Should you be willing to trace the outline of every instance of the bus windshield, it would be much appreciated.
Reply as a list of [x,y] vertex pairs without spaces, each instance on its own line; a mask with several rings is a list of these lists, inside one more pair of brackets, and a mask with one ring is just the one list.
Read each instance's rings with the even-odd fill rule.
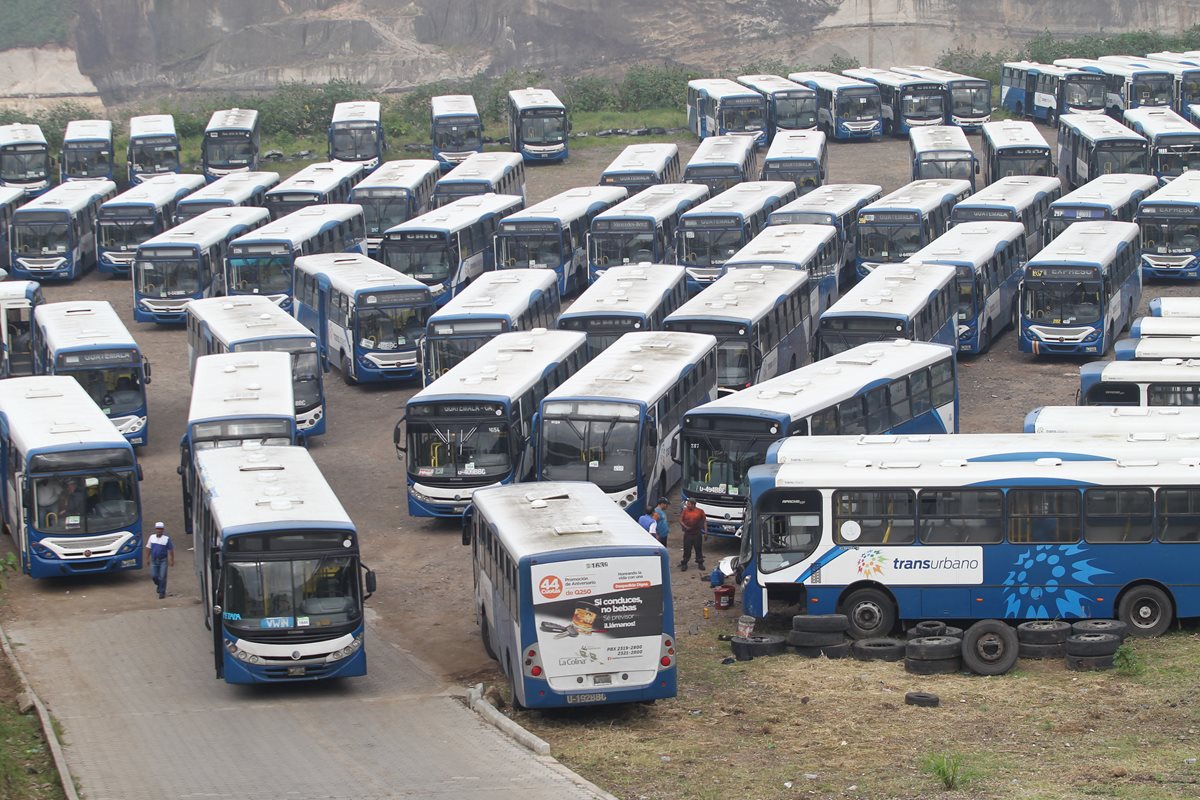
[[253,143],[248,139],[223,139],[210,139],[205,141],[205,151],[209,165],[216,167],[238,167],[250,165],[254,158],[254,150]]
[[945,107],[944,96],[939,92],[933,92],[913,93],[909,92],[903,95],[901,103],[901,114],[903,118],[916,120],[943,119],[945,114]]
[[1024,302],[1029,320],[1035,324],[1064,325],[1097,323],[1101,318],[1102,307],[1101,302],[1102,284],[1098,281],[1077,282],[1073,281],[1036,281],[1026,280]]
[[913,255],[922,248],[922,230],[919,222],[915,221],[908,224],[900,224],[873,222],[860,222],[860,254],[866,258],[885,258],[895,261],[900,261]]
[[747,497],[749,492],[747,474],[750,467],[764,463],[768,447],[779,438],[773,435],[759,437],[710,434],[695,432],[686,436],[684,444],[684,490],[688,495],[705,494],[729,495]]
[[958,298],[957,319],[963,321],[975,318],[976,314],[975,304],[976,300],[976,285],[974,268],[969,266],[958,266],[957,270],[958,274],[957,278]]
[[814,161],[789,160],[791,161],[774,161],[764,164],[764,180],[783,181],[792,181],[802,193],[806,193],[819,185],[820,181],[820,164]]
[[471,325],[476,335],[467,336],[457,335],[450,337],[437,337],[429,340],[429,353],[431,373],[434,378],[443,375],[488,341],[495,335],[503,331],[504,325],[498,320],[473,323],[459,323],[455,325],[456,333],[461,333],[466,325]]
[[179,167],[178,146],[171,144],[135,144],[131,145],[131,158],[135,173],[143,173],[176,171]]
[[1138,146],[1131,148],[1127,146],[1107,146],[1099,143],[1095,148],[1096,176],[1118,173],[1146,174],[1148,169],[1147,155],[1144,147]]
[[405,242],[382,248],[383,260],[386,265],[406,275],[429,285],[443,283],[450,277],[452,265],[457,266],[459,262],[456,244],[452,238],[451,244],[441,240]]
[[775,97],[775,122],[778,129],[795,130],[817,127],[817,101],[815,96],[802,96],[800,97]]
[[359,308],[357,314],[357,339],[362,349],[388,351],[415,346],[423,334],[430,311],[429,307],[394,306],[386,307],[369,306]]
[[1192,149],[1177,151],[1160,151],[1156,156],[1156,171],[1161,175],[1175,177],[1186,171],[1200,170],[1200,145]]
[[359,619],[358,575],[357,560],[354,556],[327,556],[320,558],[312,558],[260,561],[227,560],[224,572],[224,623],[229,629],[260,632],[264,629],[314,628],[346,625]]
[[565,125],[565,115],[561,112],[554,112],[547,116],[526,114],[522,115],[520,135],[523,143],[534,145],[548,145],[559,144],[565,141],[566,136]]
[[15,182],[44,179],[49,173],[49,154],[43,150],[36,150],[19,152],[10,150],[0,150],[0,179]]
[[505,235],[497,238],[498,251],[497,255],[498,263],[508,266],[531,267],[556,267],[563,263],[563,247],[561,233],[556,232],[542,235]]
[[684,243],[686,248],[685,263],[691,266],[719,266],[729,259],[744,245],[742,228],[690,228],[685,233]]
[[[639,451],[637,411],[631,406],[625,407],[634,413],[628,420],[609,415],[605,418],[588,419],[573,415],[569,418],[552,416],[549,410],[543,427],[544,442],[542,448],[544,455],[542,480],[591,481],[606,491],[615,491],[635,484],[637,480]],[[580,408],[583,413],[613,414],[613,404],[595,404],[594,408]]]
[[65,370],[60,368],[60,373],[72,375],[107,416],[120,416],[134,413],[145,407],[145,398],[140,365],[125,365],[103,368],[90,368],[75,370]]
[[482,147],[482,126],[478,123],[462,123],[436,122],[434,126],[433,135],[434,139],[433,144],[438,150],[451,151],[460,151],[477,150]]
[[901,319],[882,317],[838,317],[822,319],[820,342],[826,356],[837,354],[863,344],[894,338],[905,338],[905,324]]
[[651,262],[655,260],[654,246],[655,242],[654,231],[648,230],[643,232],[621,233],[602,233],[592,234],[592,263],[599,266],[615,264]]
[[334,128],[331,139],[331,158],[335,160],[355,161],[372,159],[378,155],[378,134],[376,129],[372,127],[356,128]]
[[494,418],[485,420],[408,421],[409,455],[408,461],[410,475],[417,480],[429,478],[500,478],[512,471],[508,425]]
[[1200,219],[1167,219],[1142,216],[1140,225],[1142,248],[1146,253],[1171,254],[1191,254],[1200,250]]
[[1144,77],[1134,79],[1132,83],[1132,95],[1138,105],[1163,106],[1170,106],[1173,100],[1174,90],[1174,79],[1170,76],[1164,76],[1159,78],[1148,78]]
[[991,113],[991,93],[989,87],[984,85],[954,87],[951,92],[952,98],[952,113],[959,116],[968,116],[985,115]]
[[925,179],[943,178],[972,180],[974,163],[969,155],[948,153],[923,154],[918,160],[920,178]]
[[81,475],[42,475],[33,477],[34,527],[40,532],[50,534],[79,534],[108,532],[130,525],[138,518],[138,505],[135,492],[136,480],[132,471],[122,471],[96,471]]
[[19,218],[12,225],[13,248],[18,255],[35,255],[64,254],[68,252],[70,242],[69,225],[65,222],[28,222]]
[[64,150],[62,156],[65,173],[68,177],[77,178],[104,178],[110,176],[110,152],[98,148],[69,147]]
[[118,218],[110,218],[100,220],[99,231],[100,246],[108,250],[133,249],[158,233],[156,221],[153,217],[143,218],[125,216]]
[[290,293],[292,281],[292,260],[290,255],[251,255],[229,256],[228,261],[230,291],[253,294],[269,294]]
[[721,114],[721,124],[722,130],[730,132],[747,132],[763,130],[764,122],[764,117],[762,109],[756,106],[738,106],[730,107],[722,107]]
[[410,207],[408,194],[399,189],[397,195],[390,197],[368,197],[360,198],[356,196],[353,202],[359,204],[363,209],[367,234],[377,236],[390,229],[410,219],[409,211]]
[[1066,105],[1071,109],[1098,111],[1104,109],[1106,102],[1106,91],[1103,79],[1091,80],[1073,78],[1066,81],[1064,91]]
[[880,99],[878,91],[865,88],[859,89],[847,89],[839,91],[836,96],[836,115],[839,119],[849,121],[866,121],[878,119],[881,113]]
[[143,259],[135,261],[133,265],[133,276],[136,292],[141,295],[153,297],[168,298],[191,296],[201,290],[201,263],[197,258],[157,259],[151,260]]
[[1031,156],[997,155],[995,160],[997,177],[1008,176],[1021,176],[1025,175],[1044,176],[1050,175],[1051,158],[1048,153],[1042,156]]

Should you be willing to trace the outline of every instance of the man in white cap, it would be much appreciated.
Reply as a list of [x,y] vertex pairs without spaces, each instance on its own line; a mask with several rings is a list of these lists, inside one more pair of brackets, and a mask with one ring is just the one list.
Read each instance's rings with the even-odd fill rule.
[[168,568],[174,566],[174,549],[172,541],[166,532],[164,523],[160,521],[155,523],[154,534],[147,538],[146,548],[149,552],[152,579],[155,584],[160,599],[165,598],[168,575]]

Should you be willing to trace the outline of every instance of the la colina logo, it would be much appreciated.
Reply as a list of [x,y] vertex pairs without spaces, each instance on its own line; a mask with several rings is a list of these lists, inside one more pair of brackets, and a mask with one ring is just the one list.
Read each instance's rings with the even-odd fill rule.
[[857,567],[858,573],[866,577],[881,576],[885,562],[883,554],[877,549],[865,550],[859,555]]

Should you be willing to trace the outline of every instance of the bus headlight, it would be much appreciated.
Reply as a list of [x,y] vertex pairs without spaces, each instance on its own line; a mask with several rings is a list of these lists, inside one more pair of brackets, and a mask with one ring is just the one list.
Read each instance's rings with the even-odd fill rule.
[[42,558],[49,560],[57,560],[58,556],[55,552],[46,546],[37,542],[31,543],[31,548],[35,554]]
[[139,540],[137,536],[130,538],[118,551],[118,555],[135,551],[138,548]]
[[147,417],[136,417],[129,425],[125,431],[129,433],[135,433],[141,431],[146,425],[147,421]]
[[1084,337],[1083,341],[1090,342],[1096,341],[1100,336],[1101,332],[1097,330],[1093,330]]
[[330,654],[327,658],[331,661],[339,661],[352,655],[362,647],[363,639],[364,634],[359,634],[346,646]]

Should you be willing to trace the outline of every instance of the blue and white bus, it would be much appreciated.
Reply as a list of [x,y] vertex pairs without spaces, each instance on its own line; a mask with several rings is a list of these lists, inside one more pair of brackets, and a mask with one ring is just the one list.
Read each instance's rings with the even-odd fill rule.
[[615,186],[589,186],[573,188],[516,212],[502,219],[495,235],[496,263],[497,269],[535,268],[552,270],[557,278],[560,295],[565,296],[576,293],[588,284],[589,272],[587,237],[592,221],[600,214],[612,208],[627,197],[626,188]]
[[363,174],[371,172],[380,162],[387,149],[385,133],[381,118],[381,104],[374,101],[352,101],[336,103],[328,130],[328,161],[358,164]]
[[1162,317],[1200,317],[1200,297],[1157,297],[1151,299],[1148,305],[1149,316]]
[[111,305],[105,301],[70,301],[39,304],[33,312],[35,372],[42,375],[66,375],[74,378],[124,437],[134,446],[146,446],[149,440],[148,411],[146,387],[151,381],[151,365]]
[[347,384],[408,380],[420,377],[419,351],[428,318],[433,309],[433,299],[427,285],[358,253],[303,256],[295,261],[294,315],[317,336],[324,368],[336,365]]
[[[1200,101],[1195,95],[1196,81],[1200,71],[1195,65],[1183,65],[1177,62],[1172,62],[1146,57],[1139,57],[1124,55],[1106,55],[1098,57],[1098,61],[1110,66],[1114,65],[1135,71],[1139,75],[1145,75],[1147,71],[1156,73],[1165,72],[1171,77],[1169,100],[1165,104],[1158,101],[1158,84],[1151,91],[1155,94],[1154,103],[1140,102],[1136,105],[1126,105],[1124,111],[1139,107],[1155,106],[1182,111],[1186,104]],[[1185,87],[1192,90],[1190,94],[1192,99],[1188,99],[1181,105],[1182,98],[1179,91]]]
[[432,156],[439,164],[441,170],[447,170],[460,163],[472,154],[483,152],[483,121],[472,95],[444,95],[431,97],[431,134]]
[[39,126],[28,123],[14,123],[0,126],[0,187],[21,189],[27,197],[36,197],[51,187],[53,176],[48,143]]
[[1058,174],[1050,146],[1032,122],[1021,120],[1005,120],[985,123],[982,127],[983,171],[985,184],[991,184],[1004,177],[1017,176],[1053,176]]
[[[1170,358],[1153,360],[1124,359],[1116,361],[1100,361],[1083,364],[1080,368],[1080,386],[1078,401],[1080,406],[1200,406],[1200,360]],[[1175,340],[1190,346],[1188,339]]]
[[809,333],[813,327],[808,272],[791,269],[777,269],[771,265],[730,270],[665,318],[663,325],[665,331],[710,334],[717,337],[717,386],[719,394],[737,391],[808,363],[813,355]]
[[1194,123],[1200,120],[1190,106],[1200,103],[1200,56],[1165,51],[1147,54],[1145,61],[1156,66],[1161,65],[1174,74],[1176,82],[1176,110]]
[[959,179],[968,181],[973,192],[976,186],[976,176],[980,171],[978,160],[962,128],[955,126],[929,126],[911,130],[910,135],[911,180],[932,179]]
[[1118,361],[1163,361],[1171,359],[1182,361],[1191,361],[1200,359],[1200,334],[1189,336],[1158,336],[1131,338],[1118,341],[1114,346],[1114,358]]
[[685,166],[682,179],[684,183],[696,183],[705,185],[715,195],[743,182],[754,180],[760,173],[756,145],[750,137],[714,136],[702,140]]
[[232,684],[281,683],[366,675],[364,602],[376,587],[375,575],[361,562],[357,529],[308,452],[302,447],[274,447],[248,453],[239,448],[212,448],[198,453],[193,524],[195,535],[195,565],[206,626],[210,631],[216,676]]
[[1094,72],[1028,61],[1004,62],[1002,68],[1001,91],[1001,106],[1007,111],[1018,116],[1025,116],[1055,127],[1059,116],[1067,114],[1083,114],[1104,113],[1106,109],[1106,81],[1104,76]]
[[1143,279],[1155,278],[1200,280],[1200,173],[1189,170],[1148,196],[1139,203],[1135,220],[1141,228],[1141,270]]
[[13,211],[9,236],[11,277],[30,280],[75,280],[94,268],[97,262],[97,218],[101,204],[115,196],[117,192],[116,184],[111,181],[95,180],[61,184]]
[[538,329],[498,334],[407,401],[403,418],[397,422],[393,437],[399,459],[406,462],[408,514],[414,517],[461,517],[475,489],[534,480],[535,415],[542,399],[588,361],[584,335],[578,332]]
[[1147,139],[1150,150],[1150,171],[1164,184],[1189,171],[1200,169],[1200,128],[1167,108],[1144,107],[1125,111],[1124,124]]
[[22,572],[34,578],[59,577],[142,568],[141,508],[138,484],[142,477],[131,446],[74,380],[63,376],[34,376],[0,380],[0,471],[5,489],[1,495],[5,527],[13,539]]
[[844,70],[843,74],[851,78],[873,84],[879,87],[881,99],[881,109],[884,134],[903,138],[915,127],[945,124],[947,119],[947,95],[943,86],[938,82],[877,68],[855,68]]
[[1144,137],[1106,115],[1065,115],[1059,118],[1058,149],[1058,162],[1061,176],[1068,188],[1076,188],[1099,177],[1116,173],[1127,174],[1151,174],[1149,144]]
[[498,333],[553,327],[560,310],[561,300],[557,281],[552,271],[536,269],[513,269],[484,273],[429,317],[425,331],[423,365],[427,384],[439,378]]
[[1025,231],[1025,256],[1031,256],[1041,250],[1049,212],[1054,202],[1060,199],[1062,190],[1061,182],[1056,177],[1008,176],[996,181],[955,205],[950,220],[951,226],[970,221],[1004,221],[1021,223]]
[[965,180],[927,179],[910,183],[872,203],[861,208],[858,215],[858,249],[856,271],[859,278],[865,278],[877,265],[902,262],[933,241],[947,230],[954,206],[971,195],[971,183]]
[[265,225],[270,217],[265,209],[253,207],[217,208],[189,220],[145,242],[138,247],[132,269],[133,297],[133,314],[135,321],[162,324],[183,324],[186,319],[185,305],[190,300],[223,295],[225,261],[231,242]]
[[1097,178],[1066,194],[1050,204],[1046,220],[1046,228],[1043,240],[1048,243],[1059,236],[1073,223],[1085,221],[1134,221],[1141,200],[1160,188],[1157,179],[1148,174],[1112,174]]
[[992,86],[990,81],[945,70],[926,66],[894,66],[893,71],[923,79],[937,82],[943,86],[949,101],[949,112],[946,123],[970,130],[976,130],[991,119],[992,103]]
[[594,282],[613,266],[636,263],[673,264],[677,262],[677,234],[680,217],[710,196],[706,185],[674,183],[651,187],[599,214],[593,220],[588,234],[589,262],[589,281]]
[[748,469],[766,460],[769,446],[787,436],[825,436],[834,434],[957,433],[959,420],[956,365],[953,347],[901,340],[866,344],[691,409],[684,416],[680,438],[683,498],[694,499],[707,516],[707,533],[725,537],[739,537],[748,493]]
[[161,174],[181,171],[180,156],[181,147],[173,116],[169,114],[134,116],[128,122],[129,132],[126,155],[127,167],[127,180],[129,184],[136,185],[146,178]]
[[1036,408],[1027,414],[1024,421],[1024,432],[1046,434],[1082,434],[1088,436],[1126,436],[1133,439],[1160,444],[1168,438],[1194,441],[1200,428],[1200,407],[1084,406],[1047,406]]
[[789,181],[762,181],[739,184],[698,205],[681,215],[677,232],[677,263],[687,268],[689,292],[694,293],[717,279],[726,260],[747,244],[766,227],[769,215],[797,197],[796,185]]
[[857,276],[856,271],[859,252],[859,215],[862,208],[881,199],[883,193],[881,186],[864,184],[827,184],[783,206],[768,216],[768,226],[785,225],[828,225],[836,228],[839,245],[840,266],[837,276],[837,284],[840,291],[852,285]]
[[264,207],[266,192],[278,184],[281,178],[277,172],[241,172],[225,176],[181,199],[176,206],[176,224],[180,224],[213,210],[240,207]]
[[430,159],[387,161],[353,187],[348,202],[362,206],[367,236],[367,255],[377,259],[384,231],[429,211],[432,207],[432,196],[440,171],[438,162]]
[[64,132],[60,157],[60,182],[79,180],[114,180],[114,157],[115,151],[112,122],[108,120],[73,120],[68,123]]
[[687,82],[687,108],[688,126],[694,136],[701,140],[714,136],[743,136],[752,138],[757,147],[765,147],[769,138],[766,97],[757,90],[727,79],[698,79]]
[[816,319],[836,301],[838,294],[838,274],[841,264],[841,250],[837,229],[830,225],[797,224],[769,226],[725,262],[723,275],[735,270],[769,267],[778,270],[805,271],[808,275],[809,298],[804,321],[805,334],[810,347],[816,338]]
[[539,411],[537,435],[538,481],[591,481],[635,519],[673,488],[681,474],[672,452],[685,412],[716,397],[716,338],[709,334],[665,332],[628,332],[544,398]]
[[138,247],[144,242],[175,226],[175,214],[178,201],[205,184],[204,176],[172,173],[151,177],[100,205],[97,219],[98,269],[101,273],[123,277],[128,276]]
[[226,257],[225,292],[229,295],[263,295],[289,312],[292,304],[293,264],[297,257],[325,253],[365,253],[365,224],[361,207],[353,204],[330,204],[304,208],[279,218],[231,242]]
[[1056,59],[1053,63],[1057,66],[1100,74],[1105,77],[1105,112],[1114,119],[1120,120],[1125,110],[1145,106],[1170,108],[1174,101],[1174,75],[1164,68],[1131,66],[1127,64],[1100,60],[1084,59]]
[[880,90],[875,84],[824,71],[808,71],[789,74],[788,78],[815,91],[817,96],[817,128],[833,139],[841,140],[879,139],[883,133],[883,123]]
[[45,301],[39,284],[35,281],[8,280],[0,282],[0,341],[3,349],[0,353],[0,378],[35,375],[33,345],[33,310]]
[[526,182],[524,161],[520,155],[513,153],[485,152],[470,156],[436,181],[431,203],[432,208],[436,209],[463,198],[488,194],[513,195],[519,196],[523,203],[526,197]]
[[663,329],[663,320],[687,301],[686,274],[683,268],[668,264],[639,263],[618,265],[608,269],[558,316],[557,328],[583,332],[587,337],[588,358],[596,356],[625,333],[632,331],[654,331]]
[[1072,225],[1026,263],[1022,285],[1021,318],[1018,341],[1020,351],[1040,355],[1073,355],[1102,354],[1108,350],[1119,333],[1131,324],[1140,303],[1142,289],[1138,225],[1122,222],[1091,222]]
[[194,386],[196,363],[200,357],[219,353],[270,352],[284,352],[291,354],[293,393],[297,428],[304,436],[315,436],[325,433],[326,423],[323,378],[317,339],[305,326],[265,297],[248,296],[233,298],[208,298],[189,302],[186,306],[189,379]]
[[210,182],[230,174],[257,170],[260,143],[258,110],[252,109],[232,108],[213,112],[203,134],[201,145],[201,154],[204,176]]
[[495,269],[494,238],[501,219],[522,208],[524,203],[520,196],[487,194],[473,197],[466,197],[403,223],[384,232],[379,259],[388,266],[429,286],[436,304],[443,305],[480,275]]
[[571,128],[566,109],[560,100],[548,89],[527,88],[508,91],[509,135],[512,151],[521,155],[525,161],[542,162],[566,161],[568,155],[568,135]]
[[956,346],[958,342],[957,311],[958,304],[957,271],[952,265],[922,264],[882,264],[848,291],[819,318],[818,349],[822,358],[833,356],[862,344],[898,338]]
[[646,535],[637,523],[605,500],[602,492],[592,484],[560,482],[543,484],[531,492],[527,487],[500,487],[478,491],[463,527],[463,545],[472,545],[473,605],[485,651],[498,661],[508,678],[514,707],[543,708],[653,701],[677,695],[676,649],[668,549]]
[[1193,318],[1179,316],[1173,317],[1151,316],[1137,317],[1130,326],[1130,339],[1194,338],[1200,335],[1200,320]]
[[683,175],[678,146],[672,142],[628,145],[601,173],[598,183],[602,186],[618,186],[626,188],[631,196],[652,186],[678,183]]
[[768,138],[772,139],[780,131],[817,130],[817,102],[816,93],[811,89],[788,79],[775,75],[744,75],[737,78],[737,82],[762,94],[766,101],[766,117]]
[[296,211],[313,206],[348,203],[352,189],[363,177],[362,165],[357,162],[326,162],[309,165],[266,191],[262,203],[269,211],[273,220],[277,220]]
[[1018,221],[962,222],[909,259],[912,264],[940,264],[954,267],[957,272],[957,349],[963,353],[979,354],[988,350],[996,336],[1011,326],[1015,327],[1018,316],[1019,287],[1026,258],[1026,230]]
[[826,179],[827,148],[825,134],[819,131],[782,131],[775,136],[762,161],[761,181],[790,181],[794,183],[799,195],[807,194],[824,183]]
[[0,268],[6,273],[12,269],[12,261],[13,251],[11,239],[12,235],[12,221],[15,211],[26,199],[24,190],[16,187],[0,188]]

